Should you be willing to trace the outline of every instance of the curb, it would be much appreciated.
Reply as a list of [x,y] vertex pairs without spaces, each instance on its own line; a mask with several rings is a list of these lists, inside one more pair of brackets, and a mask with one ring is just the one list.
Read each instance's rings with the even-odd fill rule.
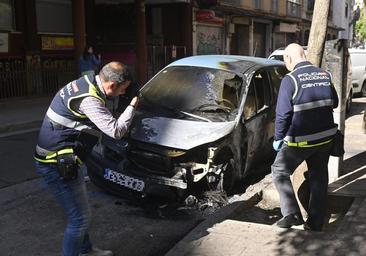
[[198,239],[206,232],[216,224],[222,222],[232,216],[243,211],[244,210],[254,206],[262,199],[263,191],[268,185],[268,181],[265,177],[261,182],[255,184],[248,187],[245,193],[239,196],[235,201],[224,207],[220,209],[211,215],[210,215],[203,221],[199,224],[184,237],[167,252],[164,256],[173,256],[180,255],[181,249],[181,244],[190,242]]
[[349,224],[356,215],[358,210],[359,210],[360,206],[364,200],[366,200],[364,197],[356,197],[352,203],[350,208],[348,210],[345,215],[342,219],[336,231],[336,233],[339,233],[347,231],[349,228]]

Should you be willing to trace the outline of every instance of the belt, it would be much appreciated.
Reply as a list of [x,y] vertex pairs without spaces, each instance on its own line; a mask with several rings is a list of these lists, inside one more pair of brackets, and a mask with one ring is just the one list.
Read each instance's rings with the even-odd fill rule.
[[[61,149],[57,151],[51,151],[44,149],[37,145],[36,148],[36,152],[34,158],[37,161],[43,163],[57,163],[57,159],[55,158],[59,155],[68,154],[73,154],[74,152],[73,148],[67,148]],[[76,159],[80,165],[83,164],[83,163],[78,156]]]
[[327,140],[323,142],[317,143],[312,144],[312,143],[307,141],[299,142],[293,142],[283,141],[290,147],[298,147],[307,148],[311,147],[320,146],[331,142],[333,140],[331,139],[329,140]]

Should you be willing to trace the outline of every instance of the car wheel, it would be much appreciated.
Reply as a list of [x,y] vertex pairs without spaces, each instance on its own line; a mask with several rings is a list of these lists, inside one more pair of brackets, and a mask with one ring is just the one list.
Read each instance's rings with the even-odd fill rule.
[[234,160],[233,158],[229,158],[225,163],[227,166],[225,170],[220,176],[220,178],[216,184],[216,185],[214,188],[214,190],[225,192],[226,192],[227,195],[231,195],[233,193],[234,187]]
[[346,102],[346,113],[350,113],[352,101],[352,91],[351,91],[348,96]]
[[366,81],[365,81],[362,86],[361,91],[362,92],[360,92],[362,97],[366,97]]

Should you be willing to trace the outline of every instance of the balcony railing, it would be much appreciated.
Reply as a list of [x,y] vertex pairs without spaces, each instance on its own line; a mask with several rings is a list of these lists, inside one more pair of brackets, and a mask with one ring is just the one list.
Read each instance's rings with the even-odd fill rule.
[[301,17],[301,5],[300,0],[288,0],[287,3],[287,14],[288,16],[297,17]]
[[170,63],[176,60],[184,57],[187,55],[186,48],[185,46],[176,46],[172,45],[166,46],[167,45],[163,46],[148,46],[148,77],[150,78],[153,76],[164,67]]

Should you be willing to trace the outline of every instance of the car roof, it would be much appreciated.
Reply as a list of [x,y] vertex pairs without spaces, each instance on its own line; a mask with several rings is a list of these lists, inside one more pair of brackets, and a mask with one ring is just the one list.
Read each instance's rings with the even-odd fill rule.
[[185,66],[204,67],[217,69],[235,72],[235,73],[239,74],[248,69],[255,66],[264,67],[268,66],[279,65],[283,66],[283,62],[275,60],[271,60],[264,58],[247,56],[233,55],[198,55],[180,59],[168,65],[167,67],[178,66]]

